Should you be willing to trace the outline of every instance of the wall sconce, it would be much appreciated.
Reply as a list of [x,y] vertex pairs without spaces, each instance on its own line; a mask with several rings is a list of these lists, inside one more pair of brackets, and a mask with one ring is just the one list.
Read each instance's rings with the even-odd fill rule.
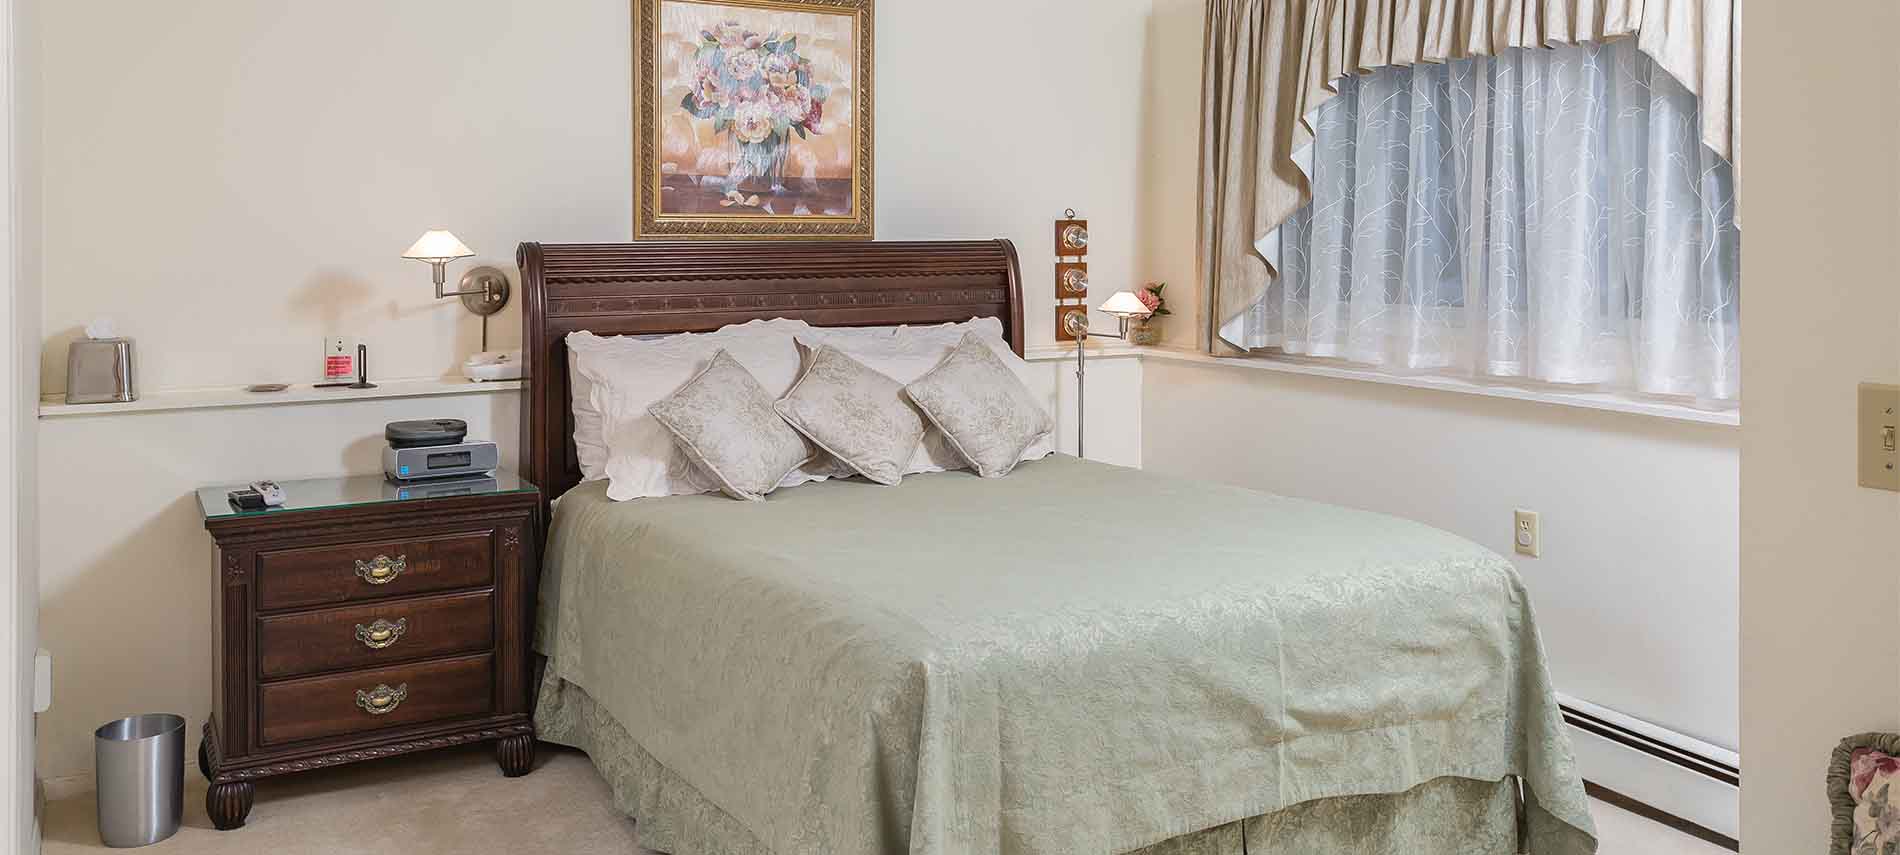
[[465,308],[482,318],[482,351],[488,351],[487,319],[506,306],[511,292],[508,277],[500,270],[491,266],[476,267],[464,274],[456,291],[445,291],[447,262],[474,256],[474,252],[448,230],[429,230],[402,255],[407,259],[423,261],[432,265],[436,298],[460,297]]

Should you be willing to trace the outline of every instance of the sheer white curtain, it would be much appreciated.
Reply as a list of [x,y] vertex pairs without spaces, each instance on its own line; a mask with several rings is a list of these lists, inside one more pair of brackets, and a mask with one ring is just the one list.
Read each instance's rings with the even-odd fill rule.
[[1314,201],[1257,244],[1279,274],[1260,303],[1220,329],[1221,336],[1238,347],[1342,359],[1399,372],[1428,372],[1594,386],[1611,391],[1690,398],[1705,406],[1734,406],[1739,398],[1739,246],[1732,165],[1702,144],[1695,97],[1624,39],[1617,42],[1505,51],[1496,56],[1386,68],[1338,81],[1339,93],[1309,116],[1316,141],[1295,157],[1310,180]]

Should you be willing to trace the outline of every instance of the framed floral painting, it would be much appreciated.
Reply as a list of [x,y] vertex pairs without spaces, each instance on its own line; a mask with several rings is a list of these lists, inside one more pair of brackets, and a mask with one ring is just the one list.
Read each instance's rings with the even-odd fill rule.
[[634,0],[635,239],[870,237],[874,236],[873,37],[872,0]]

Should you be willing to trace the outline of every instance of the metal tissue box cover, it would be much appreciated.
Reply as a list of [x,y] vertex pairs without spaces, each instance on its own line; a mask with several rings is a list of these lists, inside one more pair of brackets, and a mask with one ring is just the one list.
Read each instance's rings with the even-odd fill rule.
[[70,404],[129,402],[137,399],[133,370],[133,342],[130,338],[79,339],[71,343],[69,353],[66,402]]

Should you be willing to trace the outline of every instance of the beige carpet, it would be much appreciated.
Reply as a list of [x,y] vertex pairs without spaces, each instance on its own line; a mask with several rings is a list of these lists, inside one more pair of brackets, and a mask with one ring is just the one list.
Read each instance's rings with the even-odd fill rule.
[[[638,855],[649,852],[638,846],[633,822],[617,814],[606,786],[583,754],[543,745],[538,768],[525,778],[502,778],[487,747],[470,747],[402,757],[276,779],[260,784],[247,827],[227,833],[213,830],[203,810],[204,781],[188,769],[185,825],[176,836],[139,852],[203,855],[448,855],[533,855]],[[1592,802],[1602,837],[1601,855],[1725,855],[1723,850],[1604,804]],[[87,796],[49,804],[44,829],[43,855],[111,852],[98,839],[93,798]]]
[[[228,832],[215,831],[203,810],[204,780],[188,767],[184,825],[171,839],[136,851],[143,853],[209,855],[420,855],[435,853],[531,855],[538,852],[570,855],[647,853],[637,845],[633,822],[617,813],[606,785],[584,754],[543,745],[535,772],[517,779],[503,778],[493,761],[491,748],[480,746],[443,750],[272,779],[258,784],[254,807],[244,828]],[[114,852],[100,844],[93,799],[90,795],[49,804],[43,833],[43,855]]]

